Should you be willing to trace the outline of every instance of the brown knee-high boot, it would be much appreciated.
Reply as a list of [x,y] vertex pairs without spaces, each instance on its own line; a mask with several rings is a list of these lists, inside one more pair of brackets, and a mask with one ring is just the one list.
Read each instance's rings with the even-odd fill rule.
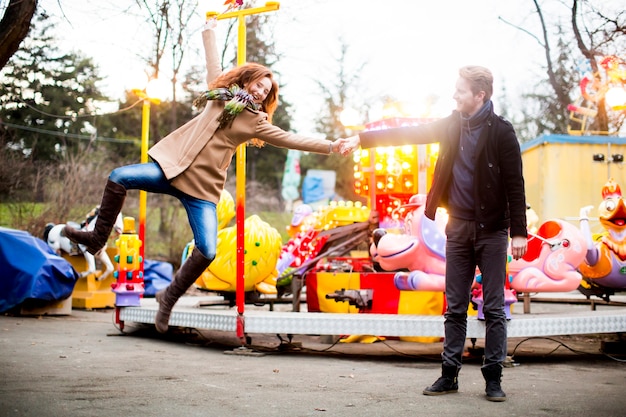
[[155,320],[155,326],[158,332],[163,333],[167,332],[170,314],[173,307],[177,301],[206,269],[212,261],[205,257],[195,246],[191,255],[181,266],[170,285],[164,289],[156,292],[156,299],[159,304],[159,308]]
[[118,215],[122,208],[126,195],[126,188],[108,179],[103,195],[99,211],[94,230],[89,232],[75,229],[70,226],[65,226],[62,233],[72,241],[86,246],[88,252],[94,255],[105,246]]

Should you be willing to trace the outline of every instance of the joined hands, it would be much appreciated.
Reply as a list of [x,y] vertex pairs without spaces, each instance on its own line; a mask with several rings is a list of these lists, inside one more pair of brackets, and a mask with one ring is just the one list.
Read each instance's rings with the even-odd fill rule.
[[336,141],[339,146],[337,152],[341,154],[342,156],[346,156],[350,154],[356,150],[360,144],[360,139],[358,135],[357,135],[346,138],[342,138]]

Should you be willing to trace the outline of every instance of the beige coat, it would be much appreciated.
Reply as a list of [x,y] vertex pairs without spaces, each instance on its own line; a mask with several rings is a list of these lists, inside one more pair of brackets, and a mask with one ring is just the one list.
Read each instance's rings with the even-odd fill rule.
[[[227,175],[227,171],[237,147],[253,138],[257,138],[275,146],[329,155],[331,141],[311,138],[284,131],[268,122],[266,113],[247,109],[237,116],[230,128],[218,129],[218,118],[224,108],[225,102],[220,100],[210,100],[200,114],[162,139],[148,151],[149,156],[159,164],[165,175],[174,187],[193,197],[218,203]],[[206,57],[207,73],[207,85],[221,73],[218,57],[214,31],[207,30],[202,33]]]

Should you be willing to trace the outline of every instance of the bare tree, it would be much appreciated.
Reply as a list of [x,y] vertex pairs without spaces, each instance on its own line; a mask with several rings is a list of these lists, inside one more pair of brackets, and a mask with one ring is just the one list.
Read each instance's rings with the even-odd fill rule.
[[172,60],[172,95],[173,99],[172,114],[172,130],[177,127],[178,123],[176,115],[177,91],[178,78],[190,37],[186,35],[189,33],[188,29],[189,23],[196,11],[196,2],[190,2],[194,6],[189,6],[189,2],[183,0],[173,6],[172,14],[169,20],[171,24],[168,25],[172,40],[170,45]]
[[158,78],[161,72],[161,65],[165,54],[169,52],[171,56],[171,65],[172,77],[171,81],[172,91],[172,103],[170,123],[170,130],[174,130],[178,125],[176,108],[177,98],[177,85],[180,72],[189,41],[189,24],[196,12],[197,2],[189,0],[156,0],[152,3],[147,0],[136,0],[139,7],[147,13],[147,19],[153,30],[154,47],[151,57],[147,58],[148,63],[152,70],[151,77]]
[[[329,139],[348,136],[347,128],[340,122],[340,113],[347,108],[351,108],[361,115],[364,121],[370,105],[364,100],[359,102],[349,97],[362,97],[363,90],[360,75],[367,64],[363,62],[354,68],[348,66],[349,46],[341,39],[339,55],[334,64],[336,65],[334,75],[323,80],[315,80],[324,100],[324,106],[315,118],[315,130]],[[350,200],[356,201],[360,198],[355,194],[353,184],[354,175],[353,166],[349,161],[337,155],[332,155],[328,157],[315,154],[304,155],[301,161],[301,169],[305,171],[310,168],[319,167],[337,172],[337,183],[336,187],[338,194]],[[361,94],[354,94],[357,90]]]
[[358,95],[353,93],[359,90],[360,86],[360,75],[367,63],[362,63],[356,68],[347,68],[347,59],[349,55],[349,46],[341,39],[340,48],[340,54],[336,61],[337,67],[337,71],[335,75],[332,79],[336,80],[334,83],[327,80],[316,80],[316,83],[321,92],[327,107],[315,118],[316,130],[330,139],[344,136],[348,133],[340,121],[340,115],[343,110],[347,108],[352,108],[362,115],[364,120],[368,109],[366,103],[349,102],[349,97]]
[[[617,44],[624,39],[626,32],[626,27],[624,23],[624,12],[622,11],[613,18],[607,17],[600,11],[589,4],[589,8],[591,15],[589,20],[594,19],[595,26],[584,25],[585,15],[579,5],[591,2],[584,2],[580,0],[573,0],[571,8],[571,23],[577,46],[582,55],[589,61],[595,83],[602,83],[601,75],[602,71],[598,63],[608,54],[613,44]],[[597,114],[594,118],[592,129],[601,132],[610,132],[610,125],[604,95],[598,95],[596,104]]]
[[[506,23],[532,36],[544,50],[546,65],[547,84],[553,93],[540,92],[538,89],[525,95],[527,99],[534,101],[535,107],[541,114],[525,114],[525,124],[536,123],[537,134],[546,133],[545,130],[550,128],[555,129],[548,133],[566,133],[569,122],[565,115],[569,113],[568,108],[576,95],[580,95],[578,83],[582,76],[576,73],[576,63],[582,57],[587,61],[596,84],[600,83],[602,76],[602,69],[599,64],[606,55],[616,54],[623,49],[626,31],[624,22],[626,15],[623,10],[616,12],[613,17],[609,17],[590,0],[572,0],[568,11],[571,28],[567,28],[559,23],[556,27],[556,35],[544,16],[545,3],[541,4],[538,0],[533,0],[533,5],[540,24],[541,35],[537,36],[529,30],[501,19]],[[617,118],[612,121],[608,114],[604,98],[602,94],[595,96],[592,103],[586,102],[583,106],[592,107],[597,112],[587,130],[606,133],[618,129],[621,122]],[[555,36],[558,40],[556,49],[552,47],[551,41]],[[570,47],[568,40],[573,35],[575,42],[574,47]],[[601,7],[605,9],[609,6],[604,2]]]

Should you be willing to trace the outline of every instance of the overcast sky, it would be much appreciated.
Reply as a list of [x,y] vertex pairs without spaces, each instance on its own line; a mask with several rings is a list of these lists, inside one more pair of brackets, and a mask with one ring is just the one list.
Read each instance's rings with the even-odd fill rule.
[[[375,102],[385,95],[394,97],[418,109],[422,108],[426,97],[433,95],[439,96],[433,116],[447,115],[454,106],[451,98],[459,67],[469,64],[483,65],[492,69],[496,80],[494,85],[496,110],[502,100],[502,89],[506,89],[508,99],[517,97],[544,76],[544,51],[534,38],[511,25],[515,25],[539,35],[539,23],[531,0],[404,0],[390,1],[368,0],[282,0],[279,11],[275,12],[274,37],[276,49],[283,57],[276,68],[281,74],[281,96],[293,104],[294,128],[301,133],[313,134],[312,118],[322,107],[322,98],[315,81],[332,81],[338,70],[337,59],[342,41],[349,46],[347,69],[353,70],[366,64],[360,74],[361,88],[353,99],[358,104],[366,99]],[[145,67],[143,58],[150,56],[151,33],[133,0],[60,0],[66,17],[58,27],[62,43],[93,57],[106,80],[101,86],[107,94],[115,98],[121,97],[125,89],[141,87]],[[545,11],[549,23],[561,21],[567,24],[567,8],[558,1],[553,0]],[[197,29],[197,37],[188,55],[195,65],[204,63],[196,51],[200,49],[202,20],[199,16],[194,25]],[[222,10],[223,0],[207,0],[208,8]],[[49,12],[59,15],[59,8],[48,4]],[[258,6],[266,2],[247,2]],[[615,0],[604,0],[610,3],[619,3]]]

